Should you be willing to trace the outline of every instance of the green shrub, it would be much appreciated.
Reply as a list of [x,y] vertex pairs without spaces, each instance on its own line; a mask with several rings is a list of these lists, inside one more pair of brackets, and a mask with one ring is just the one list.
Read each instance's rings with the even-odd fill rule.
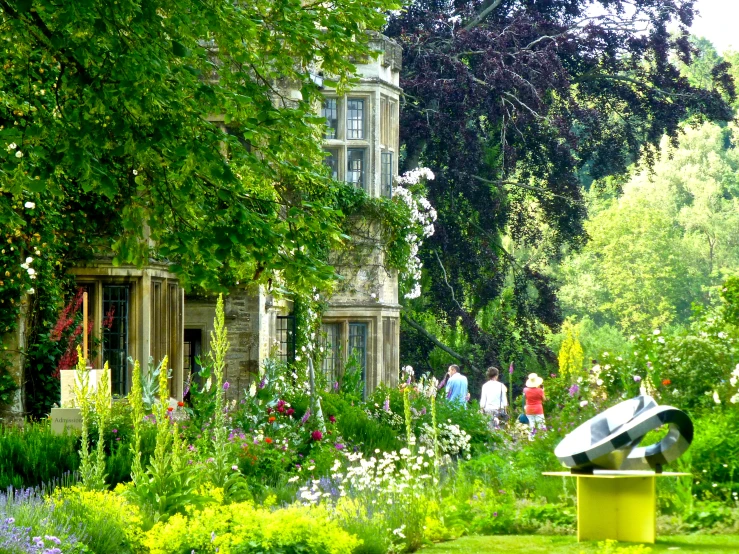
[[698,531],[709,531],[713,529],[735,526],[737,513],[728,506],[724,504],[716,502],[702,502],[695,505],[683,518],[683,523],[688,530],[693,532]]
[[187,515],[175,514],[165,523],[158,523],[148,532],[144,541],[151,554],[187,554],[193,551],[200,553],[241,554],[298,554],[302,553],[321,554],[351,554],[359,544],[358,540],[329,519],[327,511],[321,508],[294,506],[273,511],[255,507],[249,503],[237,503],[228,505],[210,506],[200,511],[190,511]]
[[141,516],[137,507],[129,503],[119,494],[108,491],[89,491],[79,487],[58,489],[51,496],[51,501],[54,507],[51,518],[58,523],[76,531],[79,538],[95,553],[110,553],[125,554],[141,551],[141,541],[143,537]]
[[729,501],[735,501],[739,493],[739,435],[735,432],[739,425],[739,413],[735,410],[726,409],[720,412],[716,412],[694,419],[695,435],[689,451],[692,460],[693,484],[693,492],[699,499]]
[[11,486],[17,489],[29,488],[60,480],[65,475],[77,471],[79,467],[79,458],[77,451],[79,444],[79,436],[74,434],[57,435],[51,432],[50,426],[47,421],[27,423],[23,426],[0,426],[0,490],[4,490]]
[[[323,394],[322,400],[323,415],[327,418],[332,415],[336,417],[336,427],[342,437],[349,445],[356,446],[363,452],[368,454],[377,449],[388,452],[400,449],[403,444],[398,435],[380,422],[372,418],[366,413],[361,405],[353,404],[336,394]],[[402,399],[399,413],[402,413]]]

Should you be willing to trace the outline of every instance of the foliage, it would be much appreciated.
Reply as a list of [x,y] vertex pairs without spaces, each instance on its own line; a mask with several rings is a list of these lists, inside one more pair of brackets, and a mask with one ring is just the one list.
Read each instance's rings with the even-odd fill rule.
[[584,359],[583,351],[579,339],[579,328],[566,321],[563,327],[564,341],[563,339],[558,356],[559,368],[560,374],[572,378],[576,378],[582,372]]
[[[140,506],[148,521],[154,522],[167,518],[173,514],[184,511],[186,506],[202,504],[202,499],[197,493],[200,478],[195,467],[187,464],[183,444],[176,421],[171,421],[169,414],[172,410],[169,404],[169,394],[167,363],[166,355],[161,364],[162,370],[159,375],[159,398],[154,411],[156,430],[156,445],[152,456],[146,469],[140,468],[140,449],[133,452],[134,460],[132,468],[133,485],[125,490],[125,494]],[[136,427],[144,424],[139,417],[143,404],[141,400],[134,400],[134,444],[140,446],[139,438],[141,431]],[[140,391],[138,383],[136,387]]]
[[299,489],[298,498],[305,503],[330,506],[335,519],[343,526],[348,524],[353,530],[363,525],[373,530],[383,529],[385,536],[385,544],[402,546],[404,551],[416,551],[423,543],[423,529],[427,516],[434,517],[429,500],[433,499],[438,482],[435,476],[434,466],[436,462],[433,450],[422,446],[417,449],[402,448],[399,452],[377,452],[366,460],[362,453],[346,453],[344,460],[337,459],[328,476],[318,481],[314,480]]
[[[312,112],[321,91],[310,77],[315,60],[343,91],[354,72],[353,60],[369,55],[366,29],[378,29],[384,22],[383,10],[397,8],[396,2],[376,0],[302,6],[289,1],[252,2],[239,8],[229,4],[215,7],[187,1],[173,2],[108,4],[92,1],[71,8],[36,0],[26,8],[2,2],[2,34],[24,46],[3,54],[2,160],[0,223],[12,231],[23,228],[31,218],[15,202],[50,200],[79,216],[106,200],[110,207],[103,212],[118,232],[107,236],[105,247],[113,246],[117,263],[146,263],[151,255],[166,256],[189,284],[214,286],[277,271],[296,288],[306,289],[333,276],[322,257],[327,245],[340,242],[339,213],[333,209],[333,192],[338,185],[326,178],[318,136],[320,120]],[[277,80],[301,92],[287,97],[287,91],[272,88]],[[148,232],[157,247],[150,253]],[[281,250],[283,244],[294,244],[295,249]],[[222,121],[213,121],[212,114],[220,114]]]
[[51,494],[50,501],[54,505],[53,514],[55,519],[67,522],[71,529],[84,529],[79,538],[89,547],[91,552],[111,552],[132,553],[140,551],[142,535],[142,518],[136,506],[127,502],[121,495],[108,491],[92,491],[77,487],[58,489]]
[[314,552],[318,554],[350,554],[359,542],[328,519],[327,511],[319,508],[292,507],[274,511],[256,507],[248,503],[237,503],[223,506],[211,506],[199,511],[190,510],[188,514],[175,516],[165,523],[159,523],[148,532],[145,542],[151,554],[181,554],[192,550],[205,553],[219,552],[223,554],[252,553],[276,554],[283,553]]
[[732,145],[737,127],[706,124],[697,128],[686,128],[679,147],[670,150],[667,140],[661,146],[670,156],[656,163],[652,173],[642,172],[635,175],[623,186],[624,194],[616,200],[608,190],[603,200],[598,200],[595,193],[590,195],[592,218],[585,226],[592,240],[581,252],[566,259],[560,270],[563,283],[561,297],[567,314],[590,317],[599,325],[608,324],[617,325],[627,334],[646,331],[669,324],[683,324],[690,318],[692,302],[706,304],[708,287],[716,286],[739,267],[739,237],[737,233],[737,204],[739,200],[739,158]]
[[58,480],[65,474],[75,473],[79,466],[79,458],[77,452],[79,437],[69,433],[58,435],[51,432],[48,420],[39,422],[28,422],[23,427],[7,426],[0,427],[0,490],[7,490],[9,486],[19,490]]
[[[694,16],[693,2],[636,0],[625,11],[619,2],[580,0],[537,2],[443,2],[416,0],[405,10],[393,15],[385,32],[403,46],[401,85],[409,99],[401,114],[401,143],[405,152],[403,170],[427,165],[437,177],[428,184],[428,199],[439,213],[434,235],[428,238],[420,252],[428,296],[412,306],[453,326],[459,323],[480,351],[474,362],[480,368],[512,360],[501,352],[501,334],[480,325],[480,314],[492,303],[504,314],[496,321],[509,341],[520,343],[510,351],[534,351],[541,364],[548,352],[540,347],[544,327],[555,330],[563,320],[549,266],[565,246],[577,249],[585,243],[587,210],[581,185],[590,186],[594,179],[626,175],[635,162],[653,166],[664,134],[673,146],[682,132],[682,121],[731,120],[734,115],[728,103],[736,96],[727,62],[712,67],[713,91],[695,86],[678,69],[677,60],[692,67],[696,51],[689,43],[687,29]],[[423,368],[422,359],[404,358],[404,362]],[[605,15],[591,17],[594,4]],[[633,272],[629,282],[646,270]],[[629,263],[622,273],[635,270]]]

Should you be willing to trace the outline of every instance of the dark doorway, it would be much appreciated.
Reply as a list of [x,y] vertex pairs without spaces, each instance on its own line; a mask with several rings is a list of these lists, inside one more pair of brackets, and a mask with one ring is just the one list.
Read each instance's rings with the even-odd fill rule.
[[[202,329],[184,329],[183,367],[185,379],[191,382],[195,382],[201,385],[199,377],[201,367],[198,361],[201,357],[202,343]],[[187,392],[185,399],[189,398],[189,386]]]

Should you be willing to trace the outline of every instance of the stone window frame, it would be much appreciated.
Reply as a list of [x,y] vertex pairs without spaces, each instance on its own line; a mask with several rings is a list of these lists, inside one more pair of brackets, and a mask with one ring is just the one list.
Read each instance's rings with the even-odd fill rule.
[[[363,149],[364,153],[363,183],[362,188],[371,196],[376,196],[373,192],[374,186],[374,166],[376,153],[374,152],[373,143],[375,139],[375,126],[373,122],[373,111],[375,100],[371,92],[357,91],[342,95],[328,93],[324,95],[324,100],[337,100],[338,126],[334,137],[324,138],[323,143],[324,151],[334,153],[337,166],[336,177],[337,181],[347,182],[348,166],[348,150]],[[355,99],[364,101],[363,126],[364,131],[363,138],[347,139],[347,101]],[[323,113],[323,101],[319,111]]]
[[349,355],[349,323],[358,323],[365,324],[367,329],[366,333],[365,346],[366,353],[363,380],[365,391],[367,390],[367,378],[366,371],[376,366],[375,354],[376,350],[375,337],[375,327],[377,324],[377,318],[372,316],[360,316],[356,317],[348,315],[339,317],[324,317],[321,321],[322,324],[340,324],[340,367],[339,376],[343,375],[345,370]]
[[[95,356],[91,358],[90,363],[96,368],[102,368],[104,363],[102,323],[106,315],[103,308],[103,290],[106,285],[129,287],[128,298],[128,312],[127,355],[135,358],[136,346],[141,338],[139,332],[141,321],[141,315],[135,300],[140,293],[141,283],[141,277],[127,277],[103,275],[97,277],[87,276],[77,278],[76,285],[85,288],[88,293],[89,317],[92,323],[91,339],[99,343]],[[131,385],[132,369],[126,359],[124,369],[123,393],[113,390],[114,394],[128,395]],[[146,363],[140,360],[141,365]]]

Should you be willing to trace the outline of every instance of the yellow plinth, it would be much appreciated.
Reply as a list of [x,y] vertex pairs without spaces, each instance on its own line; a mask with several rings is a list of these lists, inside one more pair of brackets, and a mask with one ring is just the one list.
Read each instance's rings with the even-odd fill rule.
[[654,543],[656,535],[656,480],[654,476],[623,478],[595,478],[577,476],[577,497],[578,541],[595,541],[609,539],[626,542]]
[[597,471],[593,474],[582,475],[560,472],[548,472],[544,475],[563,477],[575,477],[577,481],[577,501],[578,541],[600,541],[608,539],[624,542],[654,543],[656,538],[656,477],[676,477],[690,475],[683,473],[666,473],[658,474],[647,471]]

